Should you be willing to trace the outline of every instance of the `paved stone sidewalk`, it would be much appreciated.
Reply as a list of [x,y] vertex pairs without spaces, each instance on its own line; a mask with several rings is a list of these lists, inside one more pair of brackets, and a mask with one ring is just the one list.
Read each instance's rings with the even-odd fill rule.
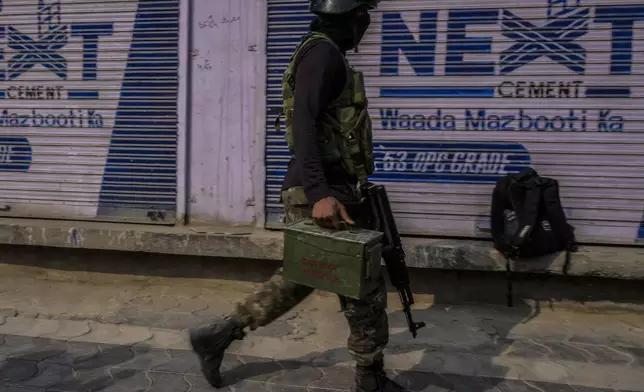
[[[200,376],[196,359],[189,350],[185,328],[200,324],[226,312],[234,300],[252,289],[254,285],[174,279],[95,285],[11,277],[0,280],[0,392],[53,391],[212,391]],[[644,391],[644,315],[624,313],[603,314],[556,311],[519,305],[512,309],[501,307],[420,305],[413,315],[429,324],[414,341],[406,329],[404,318],[392,296],[390,323],[392,335],[387,358],[387,366],[392,376],[413,391],[514,392],[532,391],[538,392]],[[352,379],[351,360],[344,346],[348,330],[335,298],[316,294],[269,327],[251,333],[247,339],[232,346],[223,366],[228,391],[316,392],[349,390]]]

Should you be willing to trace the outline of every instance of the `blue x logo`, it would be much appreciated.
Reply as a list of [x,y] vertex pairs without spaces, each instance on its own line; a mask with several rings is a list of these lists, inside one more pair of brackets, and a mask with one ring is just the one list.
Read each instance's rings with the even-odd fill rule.
[[36,40],[28,36],[21,33],[16,29],[12,27],[8,27],[8,47],[19,52],[10,59],[8,66],[8,74],[10,80],[15,79],[38,64],[42,65],[63,79],[67,79],[67,63],[65,58],[56,52],[67,44],[68,40],[67,26],[60,25],[55,28],[51,29]]
[[543,56],[547,56],[554,61],[565,66],[580,75],[585,72],[586,52],[584,48],[573,41],[587,34],[590,21],[590,9],[577,7],[548,21],[545,25],[538,27],[531,23],[518,17],[509,11],[504,10],[502,16],[503,35],[517,42],[517,43],[502,52],[500,62],[500,75],[507,74]]

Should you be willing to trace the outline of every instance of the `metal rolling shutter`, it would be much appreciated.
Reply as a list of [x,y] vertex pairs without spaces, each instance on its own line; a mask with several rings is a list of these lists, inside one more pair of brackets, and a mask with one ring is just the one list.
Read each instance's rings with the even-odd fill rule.
[[[376,141],[378,168],[371,180],[386,183],[402,233],[431,236],[489,237],[489,206],[494,182],[504,174],[531,165],[543,175],[560,180],[563,204],[581,242],[634,244],[643,238],[644,176],[644,2],[624,0],[497,0],[489,4],[450,0],[385,1],[372,16],[372,27],[360,47],[360,54],[349,53],[350,61],[365,74]],[[267,131],[267,225],[277,227],[280,216],[279,189],[288,158],[283,136],[273,131],[273,121],[280,104],[280,76],[292,51],[310,21],[306,1],[269,1]]]
[[[309,24],[313,17],[308,11],[308,1],[288,1],[268,0],[267,69],[267,102],[267,118],[266,125],[267,129],[266,152],[266,225],[270,228],[280,228],[283,215],[283,208],[280,202],[280,192],[290,155],[285,141],[283,132],[277,132],[274,128],[275,119],[278,115],[282,107],[281,88],[281,78],[295,47],[299,43],[302,36],[307,33]],[[282,120],[282,129],[284,129],[284,124]]]
[[0,118],[0,212],[2,216],[123,221],[170,224],[175,222],[176,200],[177,108],[179,0],[5,0],[0,3],[0,67],[2,110]]

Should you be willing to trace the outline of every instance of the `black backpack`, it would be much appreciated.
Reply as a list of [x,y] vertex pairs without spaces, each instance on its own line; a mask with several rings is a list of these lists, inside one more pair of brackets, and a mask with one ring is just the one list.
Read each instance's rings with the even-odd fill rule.
[[568,223],[560,201],[558,181],[550,178],[541,177],[533,168],[527,168],[517,174],[510,174],[500,179],[497,183],[493,192],[491,212],[491,229],[495,248],[505,256],[507,261],[506,267],[508,276],[508,304],[512,307],[511,266],[511,260],[516,258],[523,259],[547,255],[566,250],[566,260],[563,273],[567,274],[570,261],[570,253],[576,251],[576,243],[573,226]]

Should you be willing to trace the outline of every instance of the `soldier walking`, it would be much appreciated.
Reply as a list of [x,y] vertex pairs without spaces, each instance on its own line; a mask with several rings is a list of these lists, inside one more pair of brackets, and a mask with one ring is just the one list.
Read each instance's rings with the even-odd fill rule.
[[[371,122],[367,113],[365,92],[362,74],[351,69],[345,57],[346,51],[356,48],[362,39],[370,23],[369,11],[377,7],[379,0],[310,0],[310,10],[316,17],[293,55],[283,78],[283,92],[287,142],[292,155],[282,188],[282,196],[287,224],[303,218],[312,218],[322,226],[339,229],[342,221],[353,224],[352,215],[359,225],[366,217],[360,210],[357,184],[373,171],[373,160]],[[313,292],[312,288],[285,281],[280,270],[256,292],[237,304],[231,314],[214,324],[189,331],[193,349],[199,357],[204,376],[214,388],[223,386],[219,368],[226,350],[234,340],[242,340],[245,335],[244,328],[252,330],[267,325],[290,310]],[[387,313],[387,289],[383,276],[379,288],[360,300],[341,297],[340,304],[350,328],[347,346],[356,363],[355,392],[405,392],[401,386],[388,379],[383,367],[383,350],[390,340]]]

